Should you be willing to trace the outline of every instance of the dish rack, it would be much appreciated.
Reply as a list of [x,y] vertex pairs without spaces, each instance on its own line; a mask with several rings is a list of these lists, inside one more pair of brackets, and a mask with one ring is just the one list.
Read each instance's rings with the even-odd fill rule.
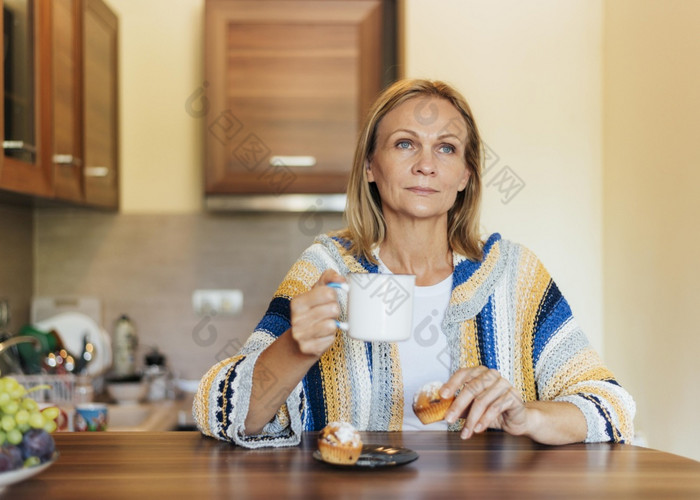
[[29,391],[33,388],[39,386],[47,386],[46,388],[34,390],[26,395],[38,402],[69,403],[75,400],[79,377],[72,374],[50,375],[43,374],[29,375],[23,375],[13,374],[12,377],[14,378]]

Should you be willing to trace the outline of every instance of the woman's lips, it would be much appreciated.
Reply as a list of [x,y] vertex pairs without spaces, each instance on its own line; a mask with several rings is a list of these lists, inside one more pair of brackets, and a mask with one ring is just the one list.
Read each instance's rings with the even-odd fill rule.
[[412,187],[408,188],[408,190],[416,194],[428,195],[431,194],[437,193],[438,191],[434,189],[426,187]]

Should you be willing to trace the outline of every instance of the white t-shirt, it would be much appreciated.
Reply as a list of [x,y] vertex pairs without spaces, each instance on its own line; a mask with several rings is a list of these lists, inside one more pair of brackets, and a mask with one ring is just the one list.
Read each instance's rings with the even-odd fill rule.
[[441,326],[451,296],[452,274],[436,285],[415,288],[414,302],[413,333],[409,340],[398,343],[404,384],[404,407],[403,430],[447,430],[447,422],[441,421],[426,425],[420,422],[412,410],[413,396],[424,384],[435,381],[446,382],[449,377],[449,357],[446,337],[442,331]]
[[[427,425],[423,424],[415,415],[412,409],[413,396],[424,384],[435,381],[446,382],[449,377],[449,356],[446,337],[442,331],[441,325],[450,300],[453,278],[452,274],[436,285],[414,288],[413,332],[409,340],[398,343],[404,388],[404,403],[403,430],[446,430],[448,425],[444,420]],[[380,273],[392,273],[380,260]]]

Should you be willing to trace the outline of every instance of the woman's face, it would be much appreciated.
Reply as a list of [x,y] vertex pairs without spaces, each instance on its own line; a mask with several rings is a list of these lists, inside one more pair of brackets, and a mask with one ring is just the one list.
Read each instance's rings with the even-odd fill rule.
[[470,175],[464,158],[467,139],[467,128],[465,120],[456,108],[447,100],[434,97],[416,97],[402,103],[386,114],[378,124],[375,151],[367,163],[367,174],[369,182],[375,182],[382,201],[382,209],[387,222],[397,217],[417,219],[438,218],[445,216],[454,203],[458,192],[466,187]]

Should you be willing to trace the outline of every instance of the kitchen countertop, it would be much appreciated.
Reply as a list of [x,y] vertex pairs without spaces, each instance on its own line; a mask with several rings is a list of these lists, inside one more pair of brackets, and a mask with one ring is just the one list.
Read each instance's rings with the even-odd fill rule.
[[193,420],[191,414],[193,395],[188,393],[183,399],[173,400],[166,400],[155,402],[148,402],[137,404],[108,404],[108,432],[151,432],[175,430],[179,427],[193,425]]
[[455,432],[361,432],[363,442],[410,448],[419,454],[418,460],[404,465],[373,468],[341,468],[322,463],[312,457],[318,433],[304,433],[300,447],[248,450],[192,432],[104,432],[58,433],[55,437],[60,456],[54,464],[33,478],[9,487],[0,494],[0,499],[80,499],[89,498],[134,500],[160,498],[370,498],[544,498],[700,498],[700,462],[656,450],[628,445],[602,444],[578,444],[558,447],[539,445],[524,437],[515,437],[499,432],[485,432],[463,442]]

